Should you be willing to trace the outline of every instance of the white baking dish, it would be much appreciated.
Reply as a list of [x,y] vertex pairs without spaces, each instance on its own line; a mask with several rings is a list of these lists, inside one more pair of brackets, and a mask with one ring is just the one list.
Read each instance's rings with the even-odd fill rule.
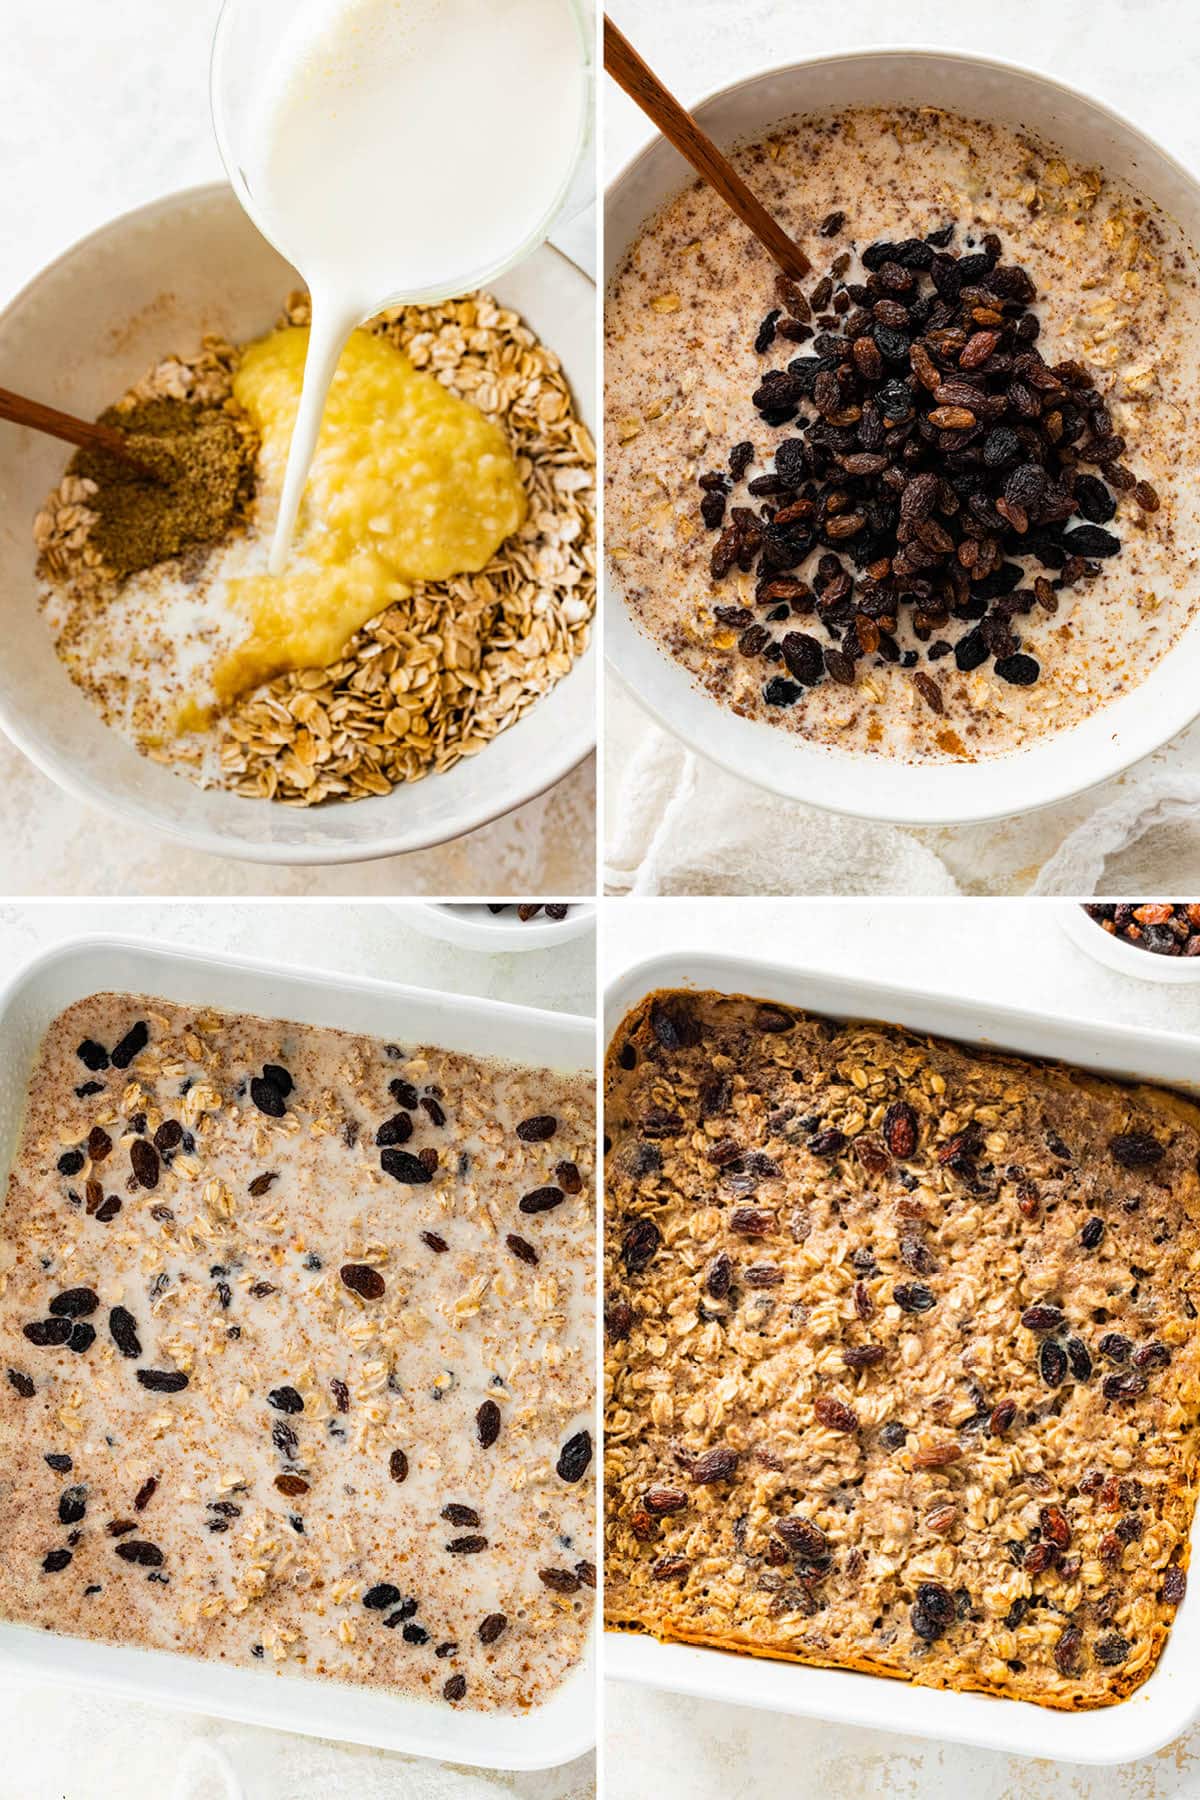
[[[736,1704],[1076,1763],[1109,1764],[1146,1757],[1185,1730],[1200,1713],[1200,1592],[1183,1602],[1155,1673],[1131,1696],[1116,1706],[1069,1715],[1008,1698],[936,1690],[862,1673],[814,1668],[618,1633],[604,1635],[604,1663],[606,1676]],[[1092,1071],[1200,1092],[1200,1046],[1188,1036],[1054,1017],[715,953],[679,954],[643,961],[614,979],[606,995],[605,1032],[610,1038],[628,1010],[654,989],[687,987],[748,994],[791,1004],[833,1017],[876,1019],[980,1046],[1063,1060]],[[1194,1557],[1200,1537],[1194,1521],[1191,1540]]]
[[[47,1026],[65,1006],[96,991],[124,991],[390,1038],[397,1036],[462,1052],[569,1070],[594,1067],[595,1025],[589,1019],[322,972],[307,972],[199,951],[160,948],[134,940],[95,937],[73,940],[21,968],[0,993],[0,1181],[5,1184],[17,1143],[30,1068]],[[135,1699],[287,1730],[484,1767],[527,1769],[555,1766],[587,1752],[595,1737],[595,1634],[583,1663],[543,1705],[521,1716],[461,1711],[372,1689],[252,1668],[231,1667],[163,1651],[116,1647],[0,1621],[0,1672],[94,1688]]]
[[[647,710],[695,751],[741,778],[792,799],[855,816],[929,825],[1007,817],[1056,802],[1113,776],[1189,725],[1200,706],[1194,669],[1200,645],[1200,617],[1193,618],[1177,644],[1138,686],[1072,728],[1043,738],[1024,750],[971,763],[917,763],[832,749],[760,720],[742,718],[713,700],[634,620],[621,595],[619,568],[608,568],[605,641],[608,660]],[[1200,184],[1132,122],[1059,80],[1006,62],[950,50],[874,48],[816,57],[766,71],[716,91],[692,107],[705,129],[722,148],[750,140],[795,116],[850,106],[936,105],[1038,134],[1081,163],[1098,165],[1155,202],[1200,246]],[[679,153],[657,136],[612,180],[606,195],[605,282],[610,282],[644,222],[693,177]]]

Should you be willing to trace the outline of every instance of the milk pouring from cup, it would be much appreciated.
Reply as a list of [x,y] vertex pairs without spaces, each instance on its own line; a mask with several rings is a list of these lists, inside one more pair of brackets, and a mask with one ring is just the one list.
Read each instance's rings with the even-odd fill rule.
[[259,228],[304,276],[312,301],[312,327],[301,402],[293,434],[271,552],[271,574],[284,571],[332,377],[350,332],[390,304],[440,301],[471,291],[506,269],[545,234],[570,178],[584,128],[586,89],[581,33],[569,0],[302,0],[284,12],[250,99],[236,151],[235,186]]

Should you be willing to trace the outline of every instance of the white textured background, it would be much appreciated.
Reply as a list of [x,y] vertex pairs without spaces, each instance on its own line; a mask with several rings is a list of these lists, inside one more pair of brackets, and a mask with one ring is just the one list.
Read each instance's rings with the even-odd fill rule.
[[[1192,0],[907,0],[839,0],[833,5],[802,4],[800,0],[610,0],[609,13],[685,103],[736,79],[808,54],[900,43],[975,51],[1033,66],[1095,95],[1135,121],[1191,168],[1200,170],[1200,16]],[[952,883],[965,893],[1021,893],[1031,888],[1044,861],[1098,808],[1163,772],[1183,770],[1200,777],[1200,727],[1195,726],[1129,774],[1078,800],[996,826],[914,832],[909,835],[942,863]],[[1200,802],[1182,822],[1158,823],[1111,854],[1098,892],[1200,888]],[[645,714],[612,679],[607,696],[606,807],[610,842],[614,836],[621,775],[645,729]],[[609,82],[604,89],[603,178],[607,182],[652,132],[637,108]],[[890,892],[888,837],[876,834],[868,891]],[[798,891],[830,891],[823,870],[813,886]],[[794,824],[815,815],[789,808]],[[926,883],[907,891],[932,891]]]
[[[1178,989],[1112,973],[1078,951],[1062,934],[1055,915],[1062,903],[1029,901],[888,902],[632,901],[608,905],[602,964],[604,982],[650,956],[704,949],[750,956],[991,1003],[1024,1004],[1068,1016],[1200,1034],[1200,984]],[[604,1768],[607,1800],[887,1800],[1199,1800],[1200,1794],[1200,1728],[1151,1758],[1119,1768],[1086,1769],[793,1718],[607,1682]]]
[[[110,218],[173,190],[224,178],[208,114],[208,51],[221,0],[0,0],[0,308],[49,261]],[[159,838],[124,827],[115,832],[104,818],[62,793],[0,736],[0,890],[11,895],[76,893],[353,894],[365,893],[582,894],[594,891],[595,773],[591,759],[548,793],[507,817],[438,849],[335,870],[260,867],[164,847]],[[555,237],[565,251],[586,265],[594,242],[589,220],[578,220]],[[36,396],[37,370],[29,370],[27,387]]]
[[[588,1800],[594,1791],[590,1756],[555,1771],[529,1775],[460,1774],[439,1765],[125,1703],[67,1688],[34,1687],[0,1676],[0,1800],[513,1800]],[[486,955],[464,952],[422,934],[400,908],[387,904],[338,906],[315,903],[218,905],[183,902],[176,904],[65,904],[30,907],[0,904],[0,982],[27,957],[71,935],[104,931],[146,936],[159,943],[198,947],[581,1014],[593,1011],[596,945],[590,935],[547,951]]]

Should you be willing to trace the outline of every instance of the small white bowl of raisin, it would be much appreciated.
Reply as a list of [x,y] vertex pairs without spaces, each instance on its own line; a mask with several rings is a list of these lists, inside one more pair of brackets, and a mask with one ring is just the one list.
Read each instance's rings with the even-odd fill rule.
[[593,929],[596,909],[594,902],[502,902],[428,903],[406,910],[412,922],[428,934],[464,948],[488,952],[523,951],[553,947],[579,937]]
[[1145,980],[1174,984],[1200,983],[1200,901],[1130,900],[1115,902],[1068,903],[1060,910],[1060,921],[1067,935],[1077,947],[1111,969]]

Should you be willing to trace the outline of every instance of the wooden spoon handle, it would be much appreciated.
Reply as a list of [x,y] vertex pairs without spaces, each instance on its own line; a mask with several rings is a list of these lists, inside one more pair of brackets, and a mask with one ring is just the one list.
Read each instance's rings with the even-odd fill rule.
[[82,420],[0,387],[0,418],[35,430],[82,448],[103,449],[140,468],[138,460],[129,450],[123,434],[118,430]]
[[606,14],[604,20],[604,59],[607,72],[749,228],[788,277],[798,281],[812,271],[809,259],[764,207],[693,118],[668,91]]

